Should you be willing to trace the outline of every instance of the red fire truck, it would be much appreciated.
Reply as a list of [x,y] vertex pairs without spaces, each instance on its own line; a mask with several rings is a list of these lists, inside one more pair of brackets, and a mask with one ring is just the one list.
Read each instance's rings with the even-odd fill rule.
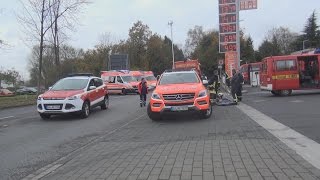
[[292,90],[320,89],[320,73],[319,75],[320,54],[302,54],[300,55],[276,56],[263,59],[262,64],[262,68],[260,77],[261,83],[261,89],[271,91],[272,94],[286,96],[291,95]]
[[176,70],[189,70],[193,69],[196,70],[200,78],[202,74],[201,75],[200,62],[197,60],[187,60],[185,61],[176,61],[174,64],[175,67],[173,68]]

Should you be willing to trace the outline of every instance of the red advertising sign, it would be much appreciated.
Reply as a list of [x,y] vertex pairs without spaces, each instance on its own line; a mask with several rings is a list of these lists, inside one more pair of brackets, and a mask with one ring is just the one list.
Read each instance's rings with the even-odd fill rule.
[[237,15],[235,14],[221,14],[223,15],[219,15],[219,20],[220,24],[225,23],[236,23],[237,19]]
[[237,38],[236,33],[232,33],[228,34],[220,34],[220,41],[221,43],[225,43],[236,42]]
[[235,23],[233,24],[220,24],[219,31],[220,29],[220,33],[229,33],[236,32],[237,28],[236,30],[236,24]]
[[236,4],[221,4],[223,5],[219,5],[219,14],[235,13],[236,13]]
[[237,59],[237,53],[235,52],[226,52],[225,55],[225,70],[229,77],[232,77],[232,69],[236,69],[237,71],[237,63],[236,65]]
[[225,4],[236,3],[236,0],[219,0],[219,4]]
[[257,9],[257,0],[240,0],[240,10],[246,10]]
[[236,42],[237,40],[237,25],[236,23],[238,19],[237,16],[237,8],[236,0],[219,0],[219,51],[220,53],[224,53],[228,51],[232,51],[232,52],[237,50]]

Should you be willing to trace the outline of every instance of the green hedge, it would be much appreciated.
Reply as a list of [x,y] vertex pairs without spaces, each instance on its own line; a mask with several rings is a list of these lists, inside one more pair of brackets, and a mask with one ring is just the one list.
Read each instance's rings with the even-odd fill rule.
[[5,97],[0,97],[0,109],[8,108],[12,107],[16,107],[30,105],[35,105],[37,100],[37,96],[35,95],[15,95],[17,96]]

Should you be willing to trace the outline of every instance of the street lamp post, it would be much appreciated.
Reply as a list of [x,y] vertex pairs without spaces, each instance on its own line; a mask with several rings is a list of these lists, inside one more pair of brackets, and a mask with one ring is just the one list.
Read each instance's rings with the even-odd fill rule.
[[171,28],[171,35],[172,49],[172,69],[174,69],[174,61],[175,63],[174,56],[174,52],[173,37],[172,27],[173,25],[173,21],[169,21],[168,24]]

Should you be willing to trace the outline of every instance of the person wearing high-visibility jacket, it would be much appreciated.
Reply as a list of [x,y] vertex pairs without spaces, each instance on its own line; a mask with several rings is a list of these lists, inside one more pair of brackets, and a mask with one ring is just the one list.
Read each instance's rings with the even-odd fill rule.
[[217,75],[214,75],[209,79],[208,84],[208,88],[210,95],[210,100],[212,104],[213,102],[217,97],[218,91],[220,84],[219,80],[218,79]]

